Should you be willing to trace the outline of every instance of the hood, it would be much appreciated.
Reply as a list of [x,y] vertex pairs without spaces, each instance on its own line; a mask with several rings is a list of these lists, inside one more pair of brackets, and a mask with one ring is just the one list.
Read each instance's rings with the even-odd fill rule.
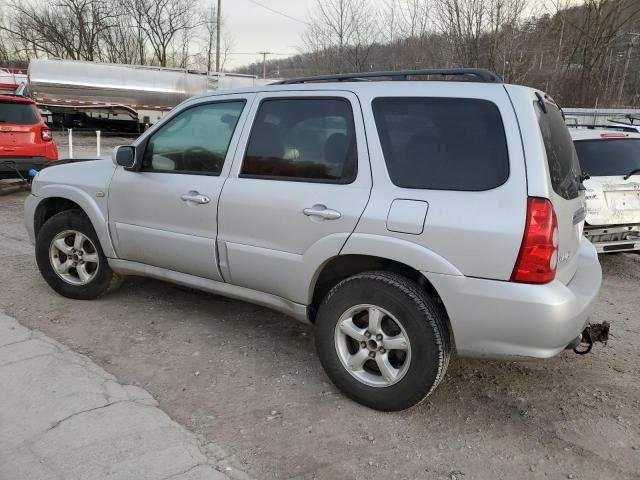
[[67,164],[74,163],[93,161],[99,161],[104,159],[99,157],[97,158],[78,158],[74,159],[72,158],[66,159],[62,159],[51,162],[43,166],[43,169],[46,168],[54,167]]

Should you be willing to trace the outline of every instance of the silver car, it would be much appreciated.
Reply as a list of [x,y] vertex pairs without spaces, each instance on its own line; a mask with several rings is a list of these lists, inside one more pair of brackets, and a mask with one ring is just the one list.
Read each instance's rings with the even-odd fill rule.
[[[112,158],[58,164],[39,172],[26,203],[25,219],[42,276],[56,292],[75,299],[92,299],[107,293],[126,274],[147,276],[266,306],[314,325],[319,357],[329,377],[347,396],[379,410],[404,410],[426,398],[444,377],[453,350],[461,356],[548,358],[575,344],[586,324],[601,283],[601,270],[594,247],[582,235],[585,211],[576,153],[558,107],[544,93],[526,87],[503,84],[494,74],[483,70],[463,70],[388,72],[297,79],[245,90],[215,92],[186,100],[130,146],[116,147]],[[419,76],[445,74],[442,81],[416,81]]]

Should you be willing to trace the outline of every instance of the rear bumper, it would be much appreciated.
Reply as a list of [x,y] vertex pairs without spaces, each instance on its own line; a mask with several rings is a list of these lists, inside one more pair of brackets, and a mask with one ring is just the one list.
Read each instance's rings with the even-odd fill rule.
[[640,250],[640,224],[630,224],[626,225],[598,226],[596,227],[589,226],[585,226],[585,235],[594,245],[598,253],[607,253],[627,251],[635,251]]
[[28,175],[28,171],[33,168],[40,170],[45,165],[52,161],[46,157],[42,156],[24,157],[0,156],[0,178],[19,178],[21,174],[24,178]]
[[609,242],[593,242],[594,245],[598,253],[609,253],[629,251],[640,251],[640,239],[632,241],[626,240],[613,241]]
[[532,285],[509,282],[425,273],[440,295],[449,316],[457,351],[461,356],[504,357],[525,357],[546,358],[558,354],[584,329],[600,288],[602,275],[596,251],[589,241],[583,238],[581,242],[577,270],[571,281],[566,285],[557,280],[544,285]]

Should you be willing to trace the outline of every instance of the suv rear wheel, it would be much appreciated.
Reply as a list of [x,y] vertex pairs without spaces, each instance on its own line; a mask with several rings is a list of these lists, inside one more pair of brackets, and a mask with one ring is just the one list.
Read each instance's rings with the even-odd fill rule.
[[39,269],[46,282],[57,292],[66,297],[84,300],[93,299],[102,295],[119,284],[120,277],[110,269],[103,252],[94,229],[84,212],[75,210],[61,212],[53,216],[45,222],[38,234],[36,242],[36,258]]
[[387,272],[368,272],[350,277],[337,284],[326,296],[318,311],[315,331],[316,345],[320,359],[328,375],[337,387],[354,400],[375,409],[389,411],[405,409],[421,402],[432,392],[444,376],[450,356],[449,337],[443,312],[427,294],[414,282],[400,275]]

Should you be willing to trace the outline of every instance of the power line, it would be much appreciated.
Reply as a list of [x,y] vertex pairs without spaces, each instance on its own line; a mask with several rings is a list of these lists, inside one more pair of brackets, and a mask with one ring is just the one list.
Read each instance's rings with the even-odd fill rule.
[[[229,55],[262,55],[262,52],[228,52]],[[285,53],[269,52],[269,55],[288,56],[292,56],[299,55],[299,53],[293,52],[289,53]]]
[[267,10],[271,12],[282,16],[294,21],[307,25],[310,25],[307,21],[294,17],[280,11],[274,9],[255,0],[246,0],[249,2]]

